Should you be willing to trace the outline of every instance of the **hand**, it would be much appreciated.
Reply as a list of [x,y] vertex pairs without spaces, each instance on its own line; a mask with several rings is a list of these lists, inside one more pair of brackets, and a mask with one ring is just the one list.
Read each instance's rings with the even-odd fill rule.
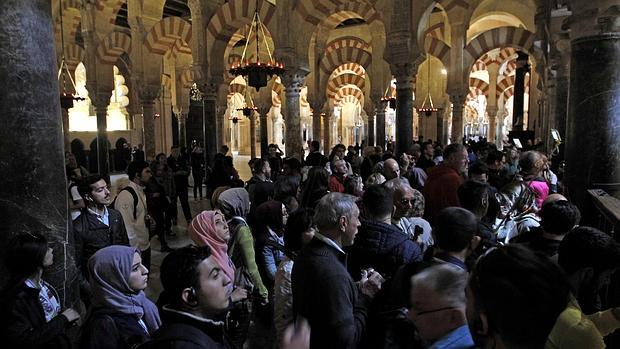
[[381,274],[375,271],[371,268],[362,271],[362,276],[360,282],[360,289],[362,293],[372,298],[376,295],[381,288],[382,283],[386,280],[381,276]]
[[302,318],[296,324],[292,324],[287,327],[283,335],[282,341],[280,347],[282,349],[306,349],[310,348],[310,334],[311,330],[307,320]]
[[234,289],[231,295],[231,298],[232,302],[236,302],[242,300],[247,299],[248,295],[248,291],[245,289],[241,287],[237,287],[239,288]]
[[65,310],[61,315],[65,316],[70,323],[77,321],[80,319],[80,316],[78,312],[72,308],[69,308]]

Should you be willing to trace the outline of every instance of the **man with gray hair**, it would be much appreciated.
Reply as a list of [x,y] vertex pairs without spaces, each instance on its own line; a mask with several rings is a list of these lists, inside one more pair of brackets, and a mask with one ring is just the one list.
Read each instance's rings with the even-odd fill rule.
[[411,280],[411,306],[409,312],[409,317],[415,325],[421,338],[428,343],[428,349],[439,349],[448,348],[457,349],[474,348],[474,343],[467,322],[465,289],[467,285],[467,273],[449,264],[442,264],[432,266],[413,276]]
[[318,230],[314,237],[296,258],[292,272],[293,305],[295,314],[307,319],[311,328],[310,348],[356,348],[363,337],[366,325],[368,306],[380,288],[383,281],[382,276],[372,269],[367,269],[362,272],[362,279],[358,284],[354,283],[346,268],[346,254],[342,248],[352,245],[360,225],[359,213],[354,196],[338,193],[331,193],[324,196],[316,206],[314,220]]

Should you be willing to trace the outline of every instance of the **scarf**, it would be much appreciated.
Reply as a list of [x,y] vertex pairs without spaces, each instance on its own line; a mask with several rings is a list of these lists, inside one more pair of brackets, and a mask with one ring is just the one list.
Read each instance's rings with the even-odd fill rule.
[[198,246],[209,246],[214,257],[220,267],[231,280],[235,280],[234,276],[235,272],[234,266],[228,254],[228,243],[216,235],[215,219],[219,214],[225,223],[227,223],[222,213],[218,211],[203,211],[194,218],[188,227],[188,234],[192,241]]
[[147,298],[143,291],[136,292],[130,288],[128,283],[135,253],[140,253],[138,249],[132,247],[113,245],[99,250],[89,259],[88,266],[90,274],[90,281],[92,288],[92,308],[110,314],[117,313],[133,315],[145,322],[151,335],[160,327],[161,323],[158,311],[154,303]]
[[218,205],[220,209],[227,219],[231,219],[233,217],[238,217],[245,218],[249,212],[250,208],[250,202],[248,193],[245,189],[241,188],[232,188],[225,191],[219,196],[218,201]]

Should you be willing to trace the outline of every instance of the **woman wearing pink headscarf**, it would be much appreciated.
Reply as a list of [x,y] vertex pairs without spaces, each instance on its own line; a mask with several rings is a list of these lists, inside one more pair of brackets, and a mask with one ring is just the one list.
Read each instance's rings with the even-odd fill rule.
[[[228,254],[228,242],[230,238],[230,233],[227,222],[223,214],[218,211],[203,211],[194,218],[188,227],[188,234],[192,241],[198,246],[209,246],[218,264],[222,270],[231,280],[235,280],[235,268],[233,263]],[[234,302],[247,298],[247,291],[242,288],[238,288],[233,291],[231,297]]]

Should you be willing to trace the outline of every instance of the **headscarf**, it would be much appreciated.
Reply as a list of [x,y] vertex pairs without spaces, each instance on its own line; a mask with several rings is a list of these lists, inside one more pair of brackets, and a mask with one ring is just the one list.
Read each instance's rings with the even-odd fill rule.
[[218,199],[218,204],[220,209],[227,219],[234,217],[240,217],[245,219],[249,212],[250,206],[249,194],[245,189],[241,188],[232,188],[223,192]]
[[219,196],[225,191],[231,188],[230,186],[219,186],[221,187],[217,187],[213,192],[211,199],[211,203],[213,208],[217,208]]
[[90,281],[92,288],[92,308],[109,313],[119,313],[137,316],[144,321],[151,334],[160,327],[161,322],[157,308],[145,295],[143,291],[136,292],[132,290],[128,283],[135,253],[139,253],[138,249],[126,246],[112,245],[99,250],[89,259],[88,266],[90,274]]
[[218,211],[203,211],[194,218],[188,227],[188,234],[192,241],[198,246],[209,246],[214,257],[217,263],[230,279],[230,280],[234,280],[235,271],[234,266],[228,254],[228,247],[227,242],[217,236],[215,232],[216,229],[215,222],[217,215],[221,215],[225,222],[225,219],[222,213]]

